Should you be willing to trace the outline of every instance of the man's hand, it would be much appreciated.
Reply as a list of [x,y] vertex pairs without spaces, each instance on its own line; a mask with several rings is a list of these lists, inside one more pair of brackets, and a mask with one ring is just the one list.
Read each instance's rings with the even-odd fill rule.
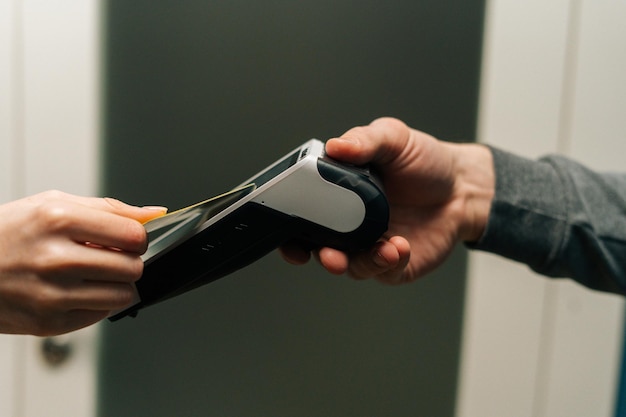
[[[422,132],[410,128],[396,119],[385,118],[376,120],[367,126],[353,128],[338,138],[329,140],[326,145],[327,154],[334,159],[354,164],[371,164],[381,176],[390,208],[390,221],[388,231],[383,238],[367,252],[350,255],[332,248],[320,248],[315,254],[317,259],[329,272],[337,274],[347,273],[355,279],[374,278],[384,283],[395,284],[411,282],[433,270],[445,260],[458,241],[473,241],[479,239],[487,222],[494,191],[494,178],[492,158],[489,149],[480,145],[446,143]],[[308,261],[310,253],[297,246],[285,245],[280,250],[289,263],[300,264]]]

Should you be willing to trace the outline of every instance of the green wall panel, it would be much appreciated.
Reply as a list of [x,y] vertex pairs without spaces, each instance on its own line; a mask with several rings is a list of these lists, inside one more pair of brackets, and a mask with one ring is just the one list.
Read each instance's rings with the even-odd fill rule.
[[[379,116],[392,115],[440,137],[455,140],[472,140],[475,134],[484,5],[482,0],[288,1],[111,0],[106,2],[105,95],[103,192],[134,204],[162,204],[174,209],[227,190],[310,137],[326,139]],[[315,263],[302,268],[286,265],[275,253],[224,279],[140,313],[139,318],[104,324],[100,355],[99,416],[393,416],[453,416],[463,311],[465,256],[460,250],[436,273],[410,286],[390,287],[371,282],[357,282],[327,274]]]

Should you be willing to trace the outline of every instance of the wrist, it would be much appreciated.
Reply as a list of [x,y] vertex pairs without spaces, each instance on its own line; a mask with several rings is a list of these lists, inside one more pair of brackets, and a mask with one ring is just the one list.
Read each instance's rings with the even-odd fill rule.
[[459,219],[458,234],[460,240],[467,242],[477,242],[483,234],[488,221],[492,203],[495,193],[495,176],[492,153],[488,147],[478,144],[451,144],[455,157],[455,191],[456,197],[461,203],[461,211]]

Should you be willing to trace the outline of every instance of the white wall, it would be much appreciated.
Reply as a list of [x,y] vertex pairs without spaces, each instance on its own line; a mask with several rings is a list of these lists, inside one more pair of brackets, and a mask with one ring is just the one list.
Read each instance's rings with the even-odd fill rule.
[[[18,182],[15,177],[19,155],[17,148],[17,126],[18,112],[16,108],[16,88],[18,65],[18,51],[17,26],[15,19],[18,15],[17,1],[1,0],[0,5],[0,202],[7,201],[15,197]],[[0,416],[17,416],[20,388],[20,382],[19,378],[23,360],[20,354],[24,343],[23,339],[0,335]]]
[[[0,203],[48,189],[54,188],[81,195],[97,194],[99,114],[99,42],[100,6],[98,0],[0,0]],[[87,416],[95,414],[96,348],[97,328],[93,327],[67,336],[74,352],[66,363],[58,367],[50,367],[41,357],[41,338],[0,335],[0,417],[42,416]]]
[[[597,169],[626,169],[622,158],[626,153],[626,36],[626,2],[613,0],[570,1],[564,0],[539,1],[492,0],[488,3],[478,139],[532,158],[552,151],[567,154]],[[615,394],[621,357],[623,301],[621,297],[593,292],[569,281],[559,282],[536,276],[525,267],[488,254],[472,253],[470,259],[463,351],[457,417],[496,416],[519,417],[592,416],[614,416]]]

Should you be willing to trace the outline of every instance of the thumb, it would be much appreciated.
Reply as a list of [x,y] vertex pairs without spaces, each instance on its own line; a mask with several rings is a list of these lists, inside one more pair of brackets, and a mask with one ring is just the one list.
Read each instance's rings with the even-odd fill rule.
[[338,138],[330,139],[326,145],[326,152],[331,158],[358,165],[371,163],[378,164],[385,164],[396,158],[406,146],[410,135],[410,130],[406,124],[397,119],[385,117],[375,120],[367,126],[360,126],[350,129]]

